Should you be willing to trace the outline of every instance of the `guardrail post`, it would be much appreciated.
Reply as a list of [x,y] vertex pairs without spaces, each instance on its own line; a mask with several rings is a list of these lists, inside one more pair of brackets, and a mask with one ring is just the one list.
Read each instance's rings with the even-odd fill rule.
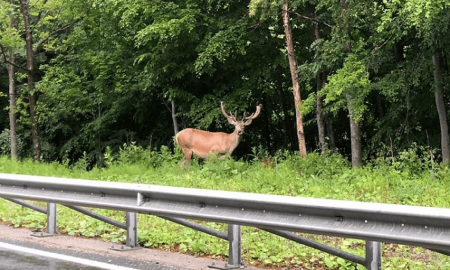
[[38,231],[34,231],[31,235],[31,236],[40,237],[44,237],[53,236],[57,235],[56,227],[57,213],[57,207],[56,203],[47,203],[47,207],[46,211],[47,217],[47,231],[46,233]]
[[134,248],[138,247],[137,228],[137,214],[134,212],[126,212],[126,219],[127,233],[127,237],[126,246],[130,248]]
[[118,251],[128,251],[130,250],[139,249],[137,233],[137,216],[136,212],[126,212],[126,225],[127,235],[126,244],[124,247],[123,245],[119,246],[112,245],[110,249]]
[[381,270],[381,259],[382,255],[381,250],[382,244],[381,242],[371,241],[366,241],[366,264],[367,270]]
[[241,264],[241,227],[240,225],[228,224],[229,249],[229,261],[227,267],[229,269],[236,268],[240,268]]
[[56,229],[57,211],[57,207],[56,203],[47,203],[47,234],[51,234],[53,235],[57,234]]

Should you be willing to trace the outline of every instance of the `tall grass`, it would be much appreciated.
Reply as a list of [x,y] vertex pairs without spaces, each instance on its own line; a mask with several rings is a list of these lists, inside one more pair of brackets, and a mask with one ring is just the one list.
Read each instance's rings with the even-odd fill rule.
[[[83,158],[70,167],[67,162],[62,163],[37,164],[28,159],[13,163],[6,157],[0,157],[0,172],[11,173],[149,184],[294,196],[439,207],[449,207],[449,183],[450,179],[448,167],[434,163],[424,155],[419,155],[415,149],[406,151],[396,158],[380,158],[367,165],[353,170],[348,161],[335,153],[321,156],[316,153],[311,153],[305,158],[287,152],[271,157],[254,148],[251,161],[212,158],[201,163],[195,160],[191,164],[189,170],[180,165],[182,155],[178,148],[173,155],[166,146],[158,151],[152,151],[130,144],[123,147],[120,152],[115,154],[108,150],[105,156],[107,168],[86,170],[87,162]],[[278,267],[285,267],[298,265],[308,269],[315,269],[319,266],[335,269],[354,269],[355,264],[288,241],[253,228],[244,228],[242,242],[243,258],[250,264]],[[143,246],[173,250],[200,255],[223,257],[227,255],[227,242],[152,216],[139,215],[139,241]],[[390,255],[383,258],[384,269],[443,269],[450,268],[450,262],[447,257],[418,248],[414,248],[398,245],[385,245],[384,252]],[[60,206],[58,210],[58,228],[61,233],[90,237],[99,236],[106,241],[121,242],[125,241],[124,231]],[[0,199],[0,220],[18,226],[41,228],[45,227],[45,216]],[[363,241],[320,236],[306,235],[313,239],[364,256],[364,245]],[[123,213],[109,210],[95,209],[99,213],[123,221],[124,217]],[[219,230],[226,231],[226,225],[202,222],[201,223]]]

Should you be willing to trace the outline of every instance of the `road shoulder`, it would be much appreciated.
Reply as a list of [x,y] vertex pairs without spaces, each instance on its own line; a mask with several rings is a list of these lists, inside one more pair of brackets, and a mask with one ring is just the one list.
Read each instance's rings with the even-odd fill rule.
[[[160,265],[165,265],[179,268],[199,270],[208,269],[212,265],[224,266],[226,262],[218,260],[196,257],[188,255],[158,250],[145,248],[129,251],[120,251],[110,250],[111,246],[116,244],[104,242],[100,240],[62,235],[40,238],[31,236],[31,230],[24,228],[14,228],[10,226],[0,224],[0,241],[26,244],[32,247],[51,250],[57,253],[65,254],[75,256],[75,254],[93,259],[105,260],[109,263],[119,264],[130,267],[137,264]],[[253,268],[247,267],[246,269],[256,270],[258,268]]]

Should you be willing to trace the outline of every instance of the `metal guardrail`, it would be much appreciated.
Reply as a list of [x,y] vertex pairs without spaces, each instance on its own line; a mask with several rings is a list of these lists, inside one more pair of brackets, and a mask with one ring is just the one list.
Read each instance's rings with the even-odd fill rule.
[[[0,197],[11,199],[28,199],[62,204],[68,206],[84,206],[156,215],[180,223],[183,218],[257,227],[300,243],[314,247],[364,265],[370,269],[381,269],[381,242],[396,243],[423,247],[447,254],[450,250],[450,209],[384,204],[269,195],[148,185],[33,176],[0,174]],[[310,243],[294,234],[283,231],[289,231],[361,239],[366,240],[366,258],[347,256],[332,248],[318,243]],[[218,237],[225,237],[223,232]]]

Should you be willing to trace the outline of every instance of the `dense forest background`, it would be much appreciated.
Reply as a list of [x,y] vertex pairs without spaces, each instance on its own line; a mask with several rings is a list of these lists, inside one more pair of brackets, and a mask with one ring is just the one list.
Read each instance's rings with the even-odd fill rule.
[[[164,145],[174,148],[174,130],[192,127],[212,131],[232,132],[233,128],[221,114],[220,101],[224,101],[228,111],[251,114],[259,103],[263,105],[261,113],[246,130],[243,140],[233,153],[234,158],[246,158],[257,150],[271,156],[281,151],[299,152],[298,108],[301,113],[307,152],[335,151],[345,156],[356,166],[380,157],[394,156],[406,149],[423,149],[420,154],[439,161],[446,161],[450,159],[447,120],[449,102],[450,0],[389,0],[385,1],[351,0],[272,0],[230,1],[214,0],[152,1],[96,0],[0,0],[0,104],[4,117],[0,117],[0,154],[21,158],[32,157],[36,160],[77,162],[82,156],[93,165],[103,166],[107,146],[115,152],[125,144],[134,143],[145,148],[158,149]],[[302,102],[294,99],[293,91],[298,80]],[[287,36],[290,32],[295,54],[290,51],[288,60]],[[293,64],[298,78],[289,71]]]

